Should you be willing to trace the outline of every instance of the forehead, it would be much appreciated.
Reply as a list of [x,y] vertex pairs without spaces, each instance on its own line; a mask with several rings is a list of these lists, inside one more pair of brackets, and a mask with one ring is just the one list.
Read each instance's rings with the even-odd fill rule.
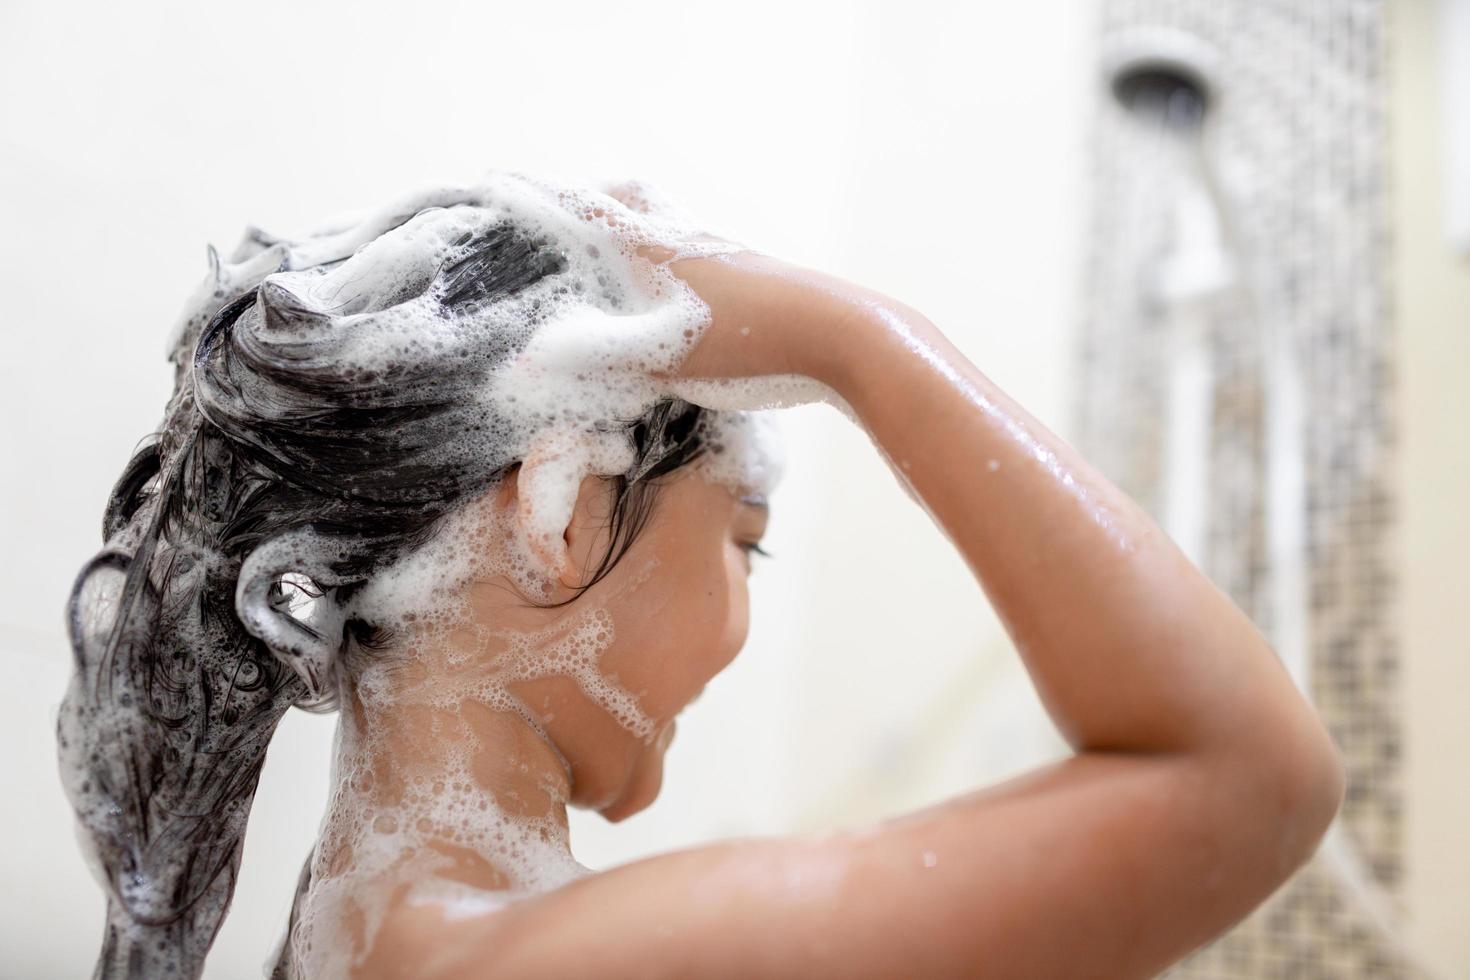
[[714,533],[722,533],[738,520],[753,515],[764,516],[768,509],[765,496],[748,488],[733,486],[722,480],[713,479],[705,468],[697,463],[677,471],[660,481],[653,513],[654,522],[662,524],[679,534],[696,534],[699,527],[707,527]]

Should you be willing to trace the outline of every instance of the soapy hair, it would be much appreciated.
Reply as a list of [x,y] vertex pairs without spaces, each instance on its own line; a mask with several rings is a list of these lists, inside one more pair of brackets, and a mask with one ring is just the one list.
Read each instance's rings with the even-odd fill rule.
[[[527,342],[528,332],[482,337],[462,349],[410,348],[367,368],[338,356],[351,327],[318,323],[325,314],[266,276],[300,264],[301,250],[254,232],[224,267],[212,252],[215,284],[175,340],[176,383],[161,428],[133,454],[111,494],[103,522],[104,547],[78,575],[68,611],[76,671],[61,709],[58,732],[63,779],[79,821],[79,835],[107,895],[107,919],[96,977],[194,978],[230,906],[249,812],[269,740],[288,707],[329,705],[340,655],[350,647],[371,653],[392,638],[354,607],[352,597],[375,573],[428,540],[447,513],[490,488],[519,462],[485,452],[484,432],[495,429],[483,403],[464,396]],[[440,266],[406,293],[374,298],[378,307],[428,296],[445,322],[537,288],[562,289],[565,252],[506,221],[454,241]],[[626,439],[635,463],[612,481],[611,546],[586,585],[608,573],[648,519],[658,480],[702,453],[701,408],[666,397],[636,418],[611,421]],[[364,236],[405,223],[420,211],[404,208]],[[293,615],[299,591],[315,597],[311,616]],[[326,254],[321,268],[346,260],[344,254]]]

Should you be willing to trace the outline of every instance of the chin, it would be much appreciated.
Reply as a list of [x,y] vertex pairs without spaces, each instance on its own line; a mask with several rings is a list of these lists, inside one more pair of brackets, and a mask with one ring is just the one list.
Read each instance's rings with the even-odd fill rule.
[[618,823],[644,810],[656,800],[661,789],[663,778],[663,752],[661,748],[644,756],[631,773],[622,793],[610,803],[598,809],[598,813],[611,823]]
[[601,816],[610,823],[616,824],[641,811],[644,807],[631,808],[624,806],[620,800],[619,802],[598,811]]

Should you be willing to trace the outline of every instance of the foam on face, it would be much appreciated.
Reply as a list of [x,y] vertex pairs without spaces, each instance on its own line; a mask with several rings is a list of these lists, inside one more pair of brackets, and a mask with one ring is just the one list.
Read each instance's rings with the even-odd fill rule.
[[[177,327],[173,357],[187,364],[189,341],[220,306],[255,289],[259,298],[235,329],[245,341],[286,346],[330,338],[334,369],[358,381],[366,399],[381,372],[406,364],[441,365],[482,358],[489,368],[454,396],[478,407],[478,423],[452,435],[456,453],[473,452],[488,473],[519,462],[518,514],[498,516],[481,507],[463,507],[444,518],[433,537],[374,575],[352,598],[349,613],[432,647],[436,638],[471,636],[457,663],[435,664],[435,684],[407,683],[389,660],[359,668],[352,691],[367,718],[410,705],[453,713],[465,699],[535,721],[507,686],[548,675],[570,676],[589,699],[640,740],[657,736],[636,697],[603,674],[599,662],[617,628],[608,609],[591,608],[554,630],[515,634],[470,623],[462,585],[502,575],[531,600],[545,597],[554,545],[568,524],[584,477],[631,475],[635,455],[625,425],[669,397],[706,405],[709,453],[700,463],[707,477],[744,493],[768,493],[781,473],[781,460],[769,420],[745,410],[831,398],[824,388],[792,377],[703,383],[670,380],[709,322],[709,309],[666,265],[675,258],[742,250],[736,243],[696,239],[699,229],[646,187],[625,184],[616,191],[633,209],[601,192],[506,174],[492,174],[474,186],[435,189],[408,196],[379,211],[298,241],[279,241],[253,231],[226,263],[211,252],[212,270]],[[381,733],[349,724],[344,711],[332,807],[316,852],[316,882],[291,939],[298,967],[313,976],[339,972],[341,952],[351,947],[341,910],[351,907],[369,936],[384,910],[366,899],[366,874],[454,892],[459,902],[487,901],[435,874],[453,861],[426,844],[447,840],[485,857],[508,875],[511,893],[555,887],[586,871],[569,858],[565,827],[549,816],[509,815],[472,777],[469,745],[432,776],[407,774],[391,800],[374,790],[371,766]],[[476,260],[476,249],[508,227],[538,246],[555,268],[522,288],[460,296],[454,270]],[[350,853],[354,874],[331,868],[332,855]],[[662,263],[639,257],[645,247],[658,247]],[[303,551],[300,568],[321,563]],[[478,656],[493,644],[497,657]]]

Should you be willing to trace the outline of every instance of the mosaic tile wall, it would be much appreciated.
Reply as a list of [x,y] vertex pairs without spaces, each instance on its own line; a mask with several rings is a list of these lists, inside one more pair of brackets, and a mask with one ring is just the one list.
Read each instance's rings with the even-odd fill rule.
[[[1344,753],[1350,783],[1335,842],[1246,922],[1169,972],[1177,978],[1395,978],[1419,975],[1396,949],[1391,926],[1401,872],[1400,724],[1392,567],[1393,501],[1391,497],[1393,338],[1387,283],[1384,0],[1100,0],[1104,66],[1152,36],[1200,53],[1214,85],[1204,145],[1131,116],[1107,94],[1106,67],[1099,80],[1102,106],[1092,135],[1091,252],[1086,269],[1078,440],[1084,452],[1157,515],[1167,509],[1170,482],[1181,464],[1170,436],[1182,329],[1194,332],[1206,363],[1205,425],[1194,445],[1209,497],[1195,555],[1206,570],[1277,643],[1294,634],[1308,688]],[[1177,200],[1211,181],[1236,277],[1232,288],[1204,289],[1184,305],[1159,287],[1162,267],[1182,249]],[[1295,553],[1273,548],[1271,483],[1293,463],[1297,468]],[[1274,435],[1271,415],[1289,404],[1299,422]],[[1299,602],[1282,604],[1286,575],[1294,576]]]

